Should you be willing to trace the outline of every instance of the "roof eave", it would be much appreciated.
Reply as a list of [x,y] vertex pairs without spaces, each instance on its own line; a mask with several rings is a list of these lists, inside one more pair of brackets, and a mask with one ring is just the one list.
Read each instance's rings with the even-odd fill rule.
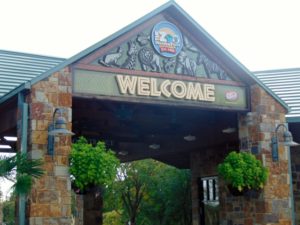
[[0,105],[10,99],[15,96],[21,92],[28,90],[30,90],[30,82],[25,82],[6,94],[0,98]]

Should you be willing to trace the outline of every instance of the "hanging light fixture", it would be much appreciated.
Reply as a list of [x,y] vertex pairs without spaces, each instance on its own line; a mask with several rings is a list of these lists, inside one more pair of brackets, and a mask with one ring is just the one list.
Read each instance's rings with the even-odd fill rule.
[[279,160],[278,147],[278,131],[280,127],[283,127],[284,129],[283,135],[284,143],[285,146],[298,146],[299,144],[293,141],[293,138],[291,133],[288,129],[285,124],[280,124],[276,127],[275,131],[275,135],[274,135],[271,140],[272,148],[272,157],[273,161],[277,161]]
[[191,134],[184,136],[183,139],[189,142],[197,140],[195,139],[197,138],[193,135],[189,135]]
[[155,143],[154,143],[150,145],[149,144],[149,148],[155,150],[159,149],[160,147],[160,145]]
[[[48,128],[48,154],[52,156],[54,155],[54,137],[57,136],[70,136],[75,134],[67,129],[66,126],[67,123],[65,117],[64,118],[62,109],[58,108],[56,108],[53,114],[52,121]],[[57,117],[56,119],[56,114],[60,114]]]

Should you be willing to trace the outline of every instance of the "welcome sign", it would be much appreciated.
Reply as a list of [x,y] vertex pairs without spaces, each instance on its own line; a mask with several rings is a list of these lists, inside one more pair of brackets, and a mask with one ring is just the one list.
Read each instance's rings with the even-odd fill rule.
[[153,77],[130,75],[81,70],[77,70],[74,72],[73,89],[74,94],[95,95],[101,98],[110,99],[124,99],[125,101],[144,102],[152,102],[171,104],[176,104],[214,108],[225,108],[243,110],[247,109],[246,92],[245,87],[208,83],[196,81],[188,81],[172,79],[168,79],[157,77]]
[[205,84],[193,82],[185,82],[177,80],[172,80],[166,79],[161,82],[156,78],[143,77],[124,75],[116,75],[116,80],[118,84],[119,92],[124,95],[150,96],[153,97],[162,97],[168,98],[172,97],[176,99],[182,99],[200,101],[215,102],[215,88],[213,84]]

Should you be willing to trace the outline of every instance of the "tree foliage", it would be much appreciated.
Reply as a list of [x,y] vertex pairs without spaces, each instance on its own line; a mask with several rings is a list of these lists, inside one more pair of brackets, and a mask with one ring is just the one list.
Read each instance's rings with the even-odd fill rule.
[[87,188],[91,186],[102,186],[107,185],[112,182],[116,175],[117,169],[119,165],[119,161],[116,157],[114,153],[110,150],[106,148],[105,143],[100,141],[94,146],[87,141],[84,137],[80,137],[76,143],[72,144],[72,149],[70,155],[70,173],[73,179],[75,186],[81,190],[85,190]]
[[3,223],[7,225],[14,225],[15,223],[15,197],[16,196],[12,195],[9,200],[7,200],[2,203],[3,217]]
[[42,168],[43,161],[39,159],[29,159],[28,154],[24,153],[18,153],[13,156],[9,157],[5,156],[0,158],[0,176],[14,182],[14,184],[12,187],[14,191],[17,195],[23,194],[27,194],[30,192],[34,179],[32,178],[38,178],[43,175],[44,171]]
[[[180,170],[154,160],[144,160],[123,164],[121,165],[118,174],[118,178],[106,190],[104,197],[105,212],[114,212],[120,215],[119,219],[123,225],[130,221],[131,225],[139,224],[140,225],[191,225],[191,206],[190,173],[188,170]],[[109,225],[104,220],[105,225]]]

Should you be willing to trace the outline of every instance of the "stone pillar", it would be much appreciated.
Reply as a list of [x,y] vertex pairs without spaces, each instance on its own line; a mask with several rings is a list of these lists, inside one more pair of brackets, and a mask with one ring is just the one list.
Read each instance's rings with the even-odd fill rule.
[[72,111],[72,85],[71,74],[68,67],[53,74],[47,78],[33,85],[27,99],[30,114],[28,134],[28,151],[33,159],[42,158],[44,162],[45,175],[41,178],[36,180],[28,199],[27,204],[27,218],[30,225],[39,225],[54,224],[67,225],[71,224],[71,187],[68,169],[68,157],[71,147],[71,137],[55,137],[55,152],[53,157],[47,155],[48,131],[49,124],[53,122],[52,118],[55,108],[62,108],[64,111],[64,115],[67,120],[67,127],[71,131]]
[[266,224],[279,225],[290,225],[292,220],[290,198],[290,188],[288,168],[288,149],[282,145],[282,141],[279,145],[279,162],[273,162],[271,152],[271,139],[277,125],[285,122],[285,109],[262,89],[258,85],[254,85],[251,89],[251,106],[252,112],[251,116],[253,120],[251,124],[247,123],[247,115],[241,114],[239,120],[240,151],[252,152],[258,159],[262,160],[263,164],[268,168],[270,174],[267,183],[259,196],[253,197],[247,197],[243,196],[235,197],[226,192],[221,187],[221,211],[220,215],[221,219],[221,224],[230,224],[261,225]]
[[79,195],[75,195],[75,202],[76,208],[75,212],[76,210],[75,217],[75,225],[83,225],[84,223],[83,217],[84,197],[85,196],[81,195],[77,194]]
[[102,217],[103,200],[102,197],[101,188],[97,187],[92,187],[83,197],[83,221],[84,219],[83,225],[102,225],[103,220]]
[[202,150],[199,152],[195,152],[191,153],[190,157],[191,161],[191,170],[192,176],[191,180],[192,208],[192,224],[195,225],[199,225],[200,221],[200,211],[199,198],[199,194],[203,194],[199,192],[199,179],[202,177],[216,176],[217,174],[217,166],[224,158],[228,150],[224,149],[205,149],[207,150]]

